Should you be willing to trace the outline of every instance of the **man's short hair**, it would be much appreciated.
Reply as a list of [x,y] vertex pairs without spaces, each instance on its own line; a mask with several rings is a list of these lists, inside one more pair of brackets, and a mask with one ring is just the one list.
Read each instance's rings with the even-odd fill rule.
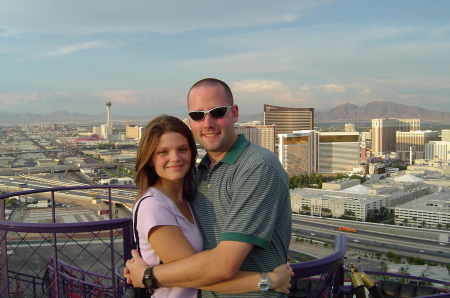
[[225,97],[227,101],[230,106],[234,105],[234,101],[231,89],[230,88],[226,83],[218,79],[212,78],[207,78],[200,80],[193,85],[190,89],[188,93],[187,100],[189,99],[189,95],[192,89],[197,88],[195,87],[209,86],[213,87],[218,86],[222,86],[223,88]]

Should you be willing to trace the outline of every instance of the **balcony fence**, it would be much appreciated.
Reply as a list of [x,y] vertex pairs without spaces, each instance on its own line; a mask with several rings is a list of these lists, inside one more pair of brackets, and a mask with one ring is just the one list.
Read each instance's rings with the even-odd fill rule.
[[[114,185],[96,185],[92,186],[72,186],[30,190],[0,195],[0,297],[121,297],[126,285],[122,276],[124,260],[129,259],[133,240],[131,218],[114,218],[115,205],[122,206],[128,202],[130,207],[133,199],[120,199],[111,195],[114,189],[130,189],[136,186]],[[289,297],[353,297],[352,286],[343,286],[345,270],[343,262],[347,247],[347,238],[343,235],[337,235],[333,253],[325,258],[291,265],[295,273],[292,290]],[[67,197],[68,192],[88,190],[99,189],[108,193],[102,201],[106,202],[108,219],[86,222],[57,223],[58,215],[64,213],[64,208],[58,207],[60,198]],[[51,203],[51,221],[47,223],[9,221],[6,217],[6,199],[28,195],[48,195]],[[84,194],[85,199],[92,200],[88,195]]]

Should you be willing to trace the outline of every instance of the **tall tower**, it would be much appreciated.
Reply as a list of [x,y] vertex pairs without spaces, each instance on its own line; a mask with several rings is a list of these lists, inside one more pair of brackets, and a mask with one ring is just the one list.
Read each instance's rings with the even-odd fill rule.
[[294,131],[306,130],[310,130],[314,129],[314,108],[304,108],[282,107],[264,104],[264,125],[271,125],[275,124],[275,134],[276,138],[275,143],[278,144],[278,134],[288,134]]
[[111,127],[110,111],[110,106],[111,108],[112,103],[108,101],[106,104],[107,110],[107,124],[106,122],[107,127]]

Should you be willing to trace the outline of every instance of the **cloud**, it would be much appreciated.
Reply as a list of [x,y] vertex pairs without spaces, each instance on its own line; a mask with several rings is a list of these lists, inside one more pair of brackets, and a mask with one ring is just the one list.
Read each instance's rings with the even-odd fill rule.
[[135,0],[131,2],[126,2],[118,0],[79,0],[75,2],[54,0],[40,1],[29,0],[15,1],[0,0],[0,29],[4,29],[3,36],[30,33],[55,34],[88,35],[102,33],[136,33],[144,31],[162,33],[170,33],[183,32],[207,28],[212,29],[234,28],[243,26],[247,27],[293,22],[315,7],[333,2],[329,0],[305,1],[284,1],[283,5],[272,1],[250,0],[246,1],[236,0],[210,2],[203,0],[176,0],[172,1],[158,0],[149,1],[145,0]]
[[52,51],[38,55],[38,57],[58,57],[70,54],[78,51],[96,48],[106,48],[110,49],[119,46],[118,44],[114,44],[102,41],[93,41],[89,42],[81,43],[60,47],[56,51]]
[[236,92],[261,92],[285,89],[285,88],[280,81],[262,80],[243,80],[241,81],[233,82],[231,88]]
[[110,101],[114,106],[114,104],[123,105],[129,105],[136,106],[144,103],[140,100],[142,96],[138,91],[132,90],[113,90],[111,91],[106,91],[98,93],[95,93],[95,95],[106,100],[105,101],[106,104],[106,101]]
[[29,102],[42,101],[46,99],[46,94],[40,92],[26,93],[18,92],[20,93],[6,93],[0,94],[0,103],[1,101],[3,105],[23,105],[28,103]]
[[417,94],[398,94],[398,97],[402,99],[415,99],[419,97],[419,95]]

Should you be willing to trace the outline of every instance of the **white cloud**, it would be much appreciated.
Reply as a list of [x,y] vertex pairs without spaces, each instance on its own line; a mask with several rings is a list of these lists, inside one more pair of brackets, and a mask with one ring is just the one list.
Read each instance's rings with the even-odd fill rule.
[[105,102],[108,101],[112,102],[112,104],[125,105],[130,105],[135,106],[143,103],[140,99],[143,96],[137,91],[133,90],[114,90],[110,91],[106,91],[94,94],[105,100]]
[[117,0],[90,0],[64,1],[54,0],[40,1],[28,0],[14,1],[0,0],[0,29],[4,30],[3,36],[27,33],[60,34],[87,35],[101,33],[125,33],[147,31],[162,33],[174,33],[207,28],[211,29],[266,25],[289,22],[294,21],[314,7],[333,2],[329,0],[313,1],[284,1],[283,5],[273,1],[247,0],[249,1],[232,0],[228,1],[182,0],[167,1],[163,0],[135,0],[130,2]]
[[116,42],[116,44],[109,43],[104,41],[90,41],[92,42],[79,43],[61,47],[54,51],[49,52],[38,55],[40,57],[58,57],[70,54],[78,51],[91,49],[96,48],[106,48],[110,49],[119,46]]
[[45,100],[46,96],[47,95],[41,92],[26,93],[18,92],[16,93],[6,93],[0,94],[0,103],[1,101],[3,105],[23,105],[29,102],[34,101],[41,101]]

